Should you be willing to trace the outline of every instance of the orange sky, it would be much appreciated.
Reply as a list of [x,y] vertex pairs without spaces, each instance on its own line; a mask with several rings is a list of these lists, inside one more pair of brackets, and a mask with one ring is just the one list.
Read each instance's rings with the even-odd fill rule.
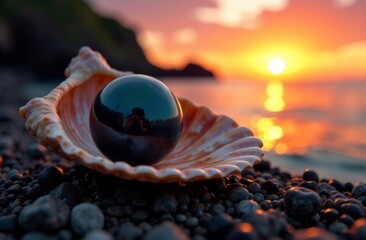
[[147,56],[151,62],[165,68],[180,67],[191,61],[198,63],[214,71],[220,79],[267,80],[270,76],[267,67],[267,63],[271,57],[282,57],[286,62],[287,67],[281,76],[282,80],[297,81],[353,80],[366,80],[366,1],[356,0],[202,0],[173,1],[169,0],[136,0],[132,1],[122,0],[89,0],[94,9],[102,14],[114,17],[124,24],[133,27],[137,31],[139,42],[143,47]]

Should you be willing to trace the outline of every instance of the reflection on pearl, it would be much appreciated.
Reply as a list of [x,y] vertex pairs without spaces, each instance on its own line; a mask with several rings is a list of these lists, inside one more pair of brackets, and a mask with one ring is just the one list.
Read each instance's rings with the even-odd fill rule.
[[178,141],[182,128],[182,111],[178,100],[164,84],[158,80],[149,76],[136,74],[121,77],[116,79],[103,88],[96,97],[93,103],[90,114],[90,128],[92,137],[96,145],[103,154],[112,161],[124,161],[133,166],[140,165],[150,165],[159,161],[172,151]]

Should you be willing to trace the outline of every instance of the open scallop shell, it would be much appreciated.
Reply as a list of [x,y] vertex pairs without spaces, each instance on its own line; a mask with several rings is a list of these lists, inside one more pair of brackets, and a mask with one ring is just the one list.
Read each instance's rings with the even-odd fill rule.
[[179,98],[183,111],[183,132],[175,149],[161,161],[151,166],[142,165],[133,167],[124,162],[113,162],[106,158],[96,147],[89,131],[89,114],[92,103],[98,92],[107,84],[115,78],[131,73],[118,71],[111,68],[100,54],[87,47],[81,48],[77,57],[73,58],[65,73],[68,78],[43,98],[34,98],[20,109],[20,114],[26,121],[25,125],[27,130],[38,138],[41,143],[54,151],[61,156],[85,166],[102,172],[123,178],[154,182],[171,182],[178,181],[185,182],[206,179],[219,178],[232,174],[240,173],[243,169],[251,167],[254,163],[259,162],[263,153],[261,149],[262,143],[259,139],[255,138],[250,130],[244,127],[240,127],[229,117],[213,114],[207,107],[198,107],[185,99]]

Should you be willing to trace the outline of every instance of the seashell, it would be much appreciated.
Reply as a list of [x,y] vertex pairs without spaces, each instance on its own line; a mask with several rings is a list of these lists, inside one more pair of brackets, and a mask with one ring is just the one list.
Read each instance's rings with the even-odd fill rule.
[[65,72],[67,79],[60,84],[45,97],[32,99],[24,106],[20,108],[20,115],[26,120],[25,127],[30,133],[38,138],[41,144],[52,150],[62,157],[92,169],[122,178],[154,182],[173,182],[177,181],[184,182],[224,177],[230,174],[237,174],[259,162],[263,153],[261,149],[263,143],[257,138],[253,137],[253,133],[247,128],[238,126],[236,122],[227,116],[213,114],[207,107],[199,107],[193,104],[188,99],[179,98],[183,112],[183,131],[175,149],[161,161],[151,166],[144,165],[132,166],[122,161],[114,162],[104,157],[95,145],[92,139],[89,128],[89,115],[92,102],[99,91],[107,84],[115,78],[132,73],[117,71],[109,66],[103,56],[87,47],[82,47],[76,57],[72,59]]

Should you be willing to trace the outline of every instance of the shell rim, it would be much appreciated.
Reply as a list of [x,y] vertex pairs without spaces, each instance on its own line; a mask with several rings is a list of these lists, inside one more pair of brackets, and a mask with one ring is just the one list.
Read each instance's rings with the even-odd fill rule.
[[[116,70],[110,67],[100,53],[95,52],[88,47],[82,47],[79,52],[78,56],[72,59],[65,71],[66,79],[62,82],[46,96],[31,99],[27,104],[19,109],[19,113],[25,121],[25,126],[28,131],[39,139],[41,144],[56,152],[60,156],[73,161],[89,168],[97,170],[104,173],[114,175],[121,178],[134,180],[154,182],[188,182],[216,178],[222,178],[231,174],[238,174],[245,169],[251,168],[253,164],[259,163],[263,154],[261,147],[263,145],[260,139],[253,137],[253,133],[248,129],[250,135],[244,138],[252,138],[259,142],[256,150],[256,155],[246,155],[245,159],[239,160],[243,163],[238,165],[225,163],[211,167],[199,168],[195,167],[183,169],[168,167],[170,168],[157,169],[152,165],[145,165],[131,166],[127,163],[123,162],[113,162],[106,158],[92,155],[85,150],[75,146],[64,130],[60,119],[57,113],[57,108],[59,100],[70,90],[79,86],[90,79],[93,74],[107,74],[115,78],[130,74],[130,72],[124,72]],[[187,99],[181,98],[177,98],[181,101],[186,101],[197,109],[202,108],[209,109],[203,106],[197,106]],[[87,68],[84,66],[91,62],[98,65],[93,68]],[[222,116],[228,118],[227,116],[213,114],[216,116]]]

